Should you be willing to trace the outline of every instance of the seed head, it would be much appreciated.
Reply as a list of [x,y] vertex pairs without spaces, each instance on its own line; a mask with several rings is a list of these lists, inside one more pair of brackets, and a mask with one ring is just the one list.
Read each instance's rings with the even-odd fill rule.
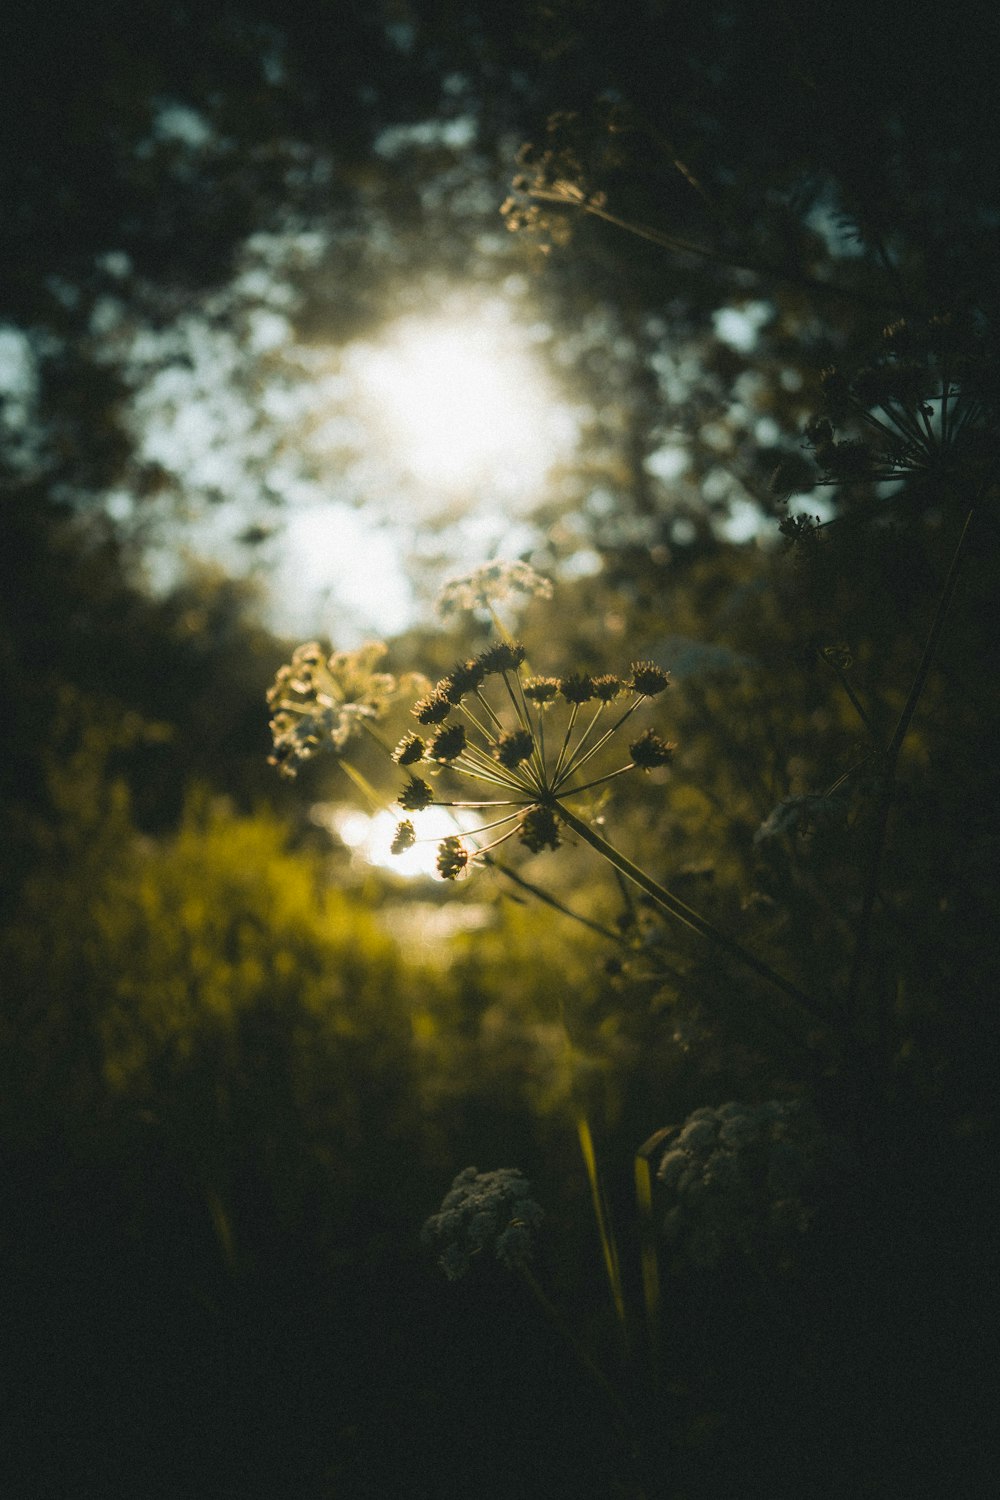
[[411,777],[397,799],[400,806],[406,811],[420,811],[433,803],[433,793],[428,784],[420,778]]
[[551,677],[536,676],[528,679],[523,686],[524,695],[540,706],[551,702],[557,695],[559,691],[559,679]]
[[428,753],[431,759],[444,763],[454,760],[466,748],[466,731],[464,725],[460,723],[446,724],[440,729],[431,742]]
[[640,737],[629,746],[630,754],[635,765],[642,769],[647,770],[670,763],[677,745],[672,742],[666,742],[651,729],[647,729]]
[[442,878],[449,880],[457,878],[468,865],[469,855],[458,836],[451,836],[444,839],[439,846],[437,860],[437,869]]
[[490,675],[507,671],[515,671],[524,661],[527,653],[523,644],[514,642],[498,642],[478,655],[477,662],[482,668],[484,675]]
[[423,757],[425,750],[424,741],[418,736],[414,734],[407,734],[399,742],[392,754],[393,761],[400,766],[408,766],[419,762]]
[[592,679],[593,695],[603,703],[608,703],[618,696],[622,690],[622,684],[620,678],[612,674],[605,674]]
[[588,674],[574,673],[560,679],[559,690],[566,701],[572,704],[581,704],[591,700],[595,695],[593,681]]
[[485,669],[478,660],[470,658],[455,665],[450,674],[437,685],[438,690],[443,692],[451,704],[457,705],[466,693],[475,691],[481,684],[485,676]]
[[550,808],[535,805],[524,816],[520,825],[519,840],[533,853],[539,853],[545,848],[556,849],[560,842],[557,819]]
[[413,847],[416,837],[413,823],[409,820],[404,820],[399,823],[390,847],[390,852],[394,855],[398,855]]
[[448,697],[439,688],[435,688],[431,693],[416,702],[412,708],[412,712],[419,722],[426,725],[442,723],[448,716],[453,706]]
[[666,689],[670,683],[670,674],[652,661],[632,662],[630,670],[631,676],[627,686],[641,697],[653,697]]
[[527,730],[521,729],[502,733],[496,745],[496,757],[501,764],[510,769],[514,769],[532,754],[534,743],[532,736]]

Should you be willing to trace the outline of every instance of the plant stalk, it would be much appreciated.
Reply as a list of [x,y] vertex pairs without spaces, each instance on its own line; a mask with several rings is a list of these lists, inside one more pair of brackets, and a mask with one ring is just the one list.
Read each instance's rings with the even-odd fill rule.
[[554,799],[552,806],[559,818],[582,839],[626,877],[641,888],[667,913],[755,972],[817,1019],[826,1022],[826,1018],[814,1000],[762,960],[724,933],[661,885],[605,840],[559,801]]

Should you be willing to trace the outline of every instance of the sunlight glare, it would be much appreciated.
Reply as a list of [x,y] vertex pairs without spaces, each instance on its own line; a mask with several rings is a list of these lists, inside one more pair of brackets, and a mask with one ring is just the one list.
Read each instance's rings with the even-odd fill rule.
[[527,333],[489,304],[476,310],[433,318],[408,318],[394,325],[382,342],[355,351],[355,370],[359,385],[397,462],[420,484],[454,492],[484,485],[510,497],[537,492],[550,467],[573,438],[573,421],[567,409],[559,403]]
[[387,811],[369,816],[357,810],[337,809],[331,822],[339,838],[357,856],[369,863],[408,878],[419,877],[441,879],[436,870],[437,853],[440,840],[473,825],[467,817],[464,821],[442,808],[431,807],[421,814],[418,843],[400,855],[392,855],[390,847],[400,818]]

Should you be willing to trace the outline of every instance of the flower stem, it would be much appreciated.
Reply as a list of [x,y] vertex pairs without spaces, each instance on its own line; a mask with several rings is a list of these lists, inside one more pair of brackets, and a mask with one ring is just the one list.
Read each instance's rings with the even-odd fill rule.
[[918,667],[901,714],[882,760],[882,784],[876,812],[868,870],[863,894],[846,1003],[846,1023],[850,1029],[855,1024],[864,967],[869,950],[873,912],[879,884],[886,833],[895,790],[896,769],[901,749],[925,685],[957,583],[959,564],[974,513],[971,509],[967,515],[953,555]]
[[621,873],[647,893],[664,911],[754,971],[816,1018],[825,1021],[825,1017],[815,1001],[759,958],[722,932],[696,911],[666,889],[605,840],[559,801],[554,801],[554,810],[562,821]]

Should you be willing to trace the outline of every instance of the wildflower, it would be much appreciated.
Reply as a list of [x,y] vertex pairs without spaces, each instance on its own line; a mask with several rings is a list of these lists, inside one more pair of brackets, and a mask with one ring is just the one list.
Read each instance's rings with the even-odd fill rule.
[[437,1252],[438,1261],[449,1280],[458,1279],[468,1271],[474,1258],[492,1250],[496,1258],[510,1270],[527,1264],[533,1252],[533,1235],[543,1217],[542,1208],[531,1198],[531,1185],[518,1169],[505,1168],[480,1174],[475,1167],[468,1167],[456,1176],[437,1213],[427,1218],[422,1231],[423,1243]]
[[671,1206],[663,1219],[663,1231],[678,1257],[695,1265],[714,1266],[729,1254],[754,1255],[771,1252],[787,1267],[794,1241],[814,1219],[816,1193],[838,1156],[837,1143],[826,1137],[815,1114],[801,1101],[770,1100],[756,1106],[730,1101],[715,1109],[698,1109],[670,1137],[656,1176],[670,1196]]
[[447,581],[437,597],[437,609],[443,619],[457,613],[489,608],[498,603],[509,601],[514,595],[535,596],[548,599],[552,596],[552,582],[523,561],[494,560],[475,569],[465,575]]
[[531,755],[534,748],[534,741],[530,732],[524,729],[502,732],[496,746],[496,759],[504,766],[510,769],[514,769]]
[[611,702],[622,693],[623,686],[620,678],[612,674],[604,674],[592,679],[592,685],[594,696],[603,703]]
[[[667,683],[669,674],[651,662],[633,663],[628,680],[609,673],[597,679],[578,671],[560,678],[532,676],[524,667],[526,652],[521,642],[497,641],[478,657],[461,662],[437,687],[418,701],[412,711],[420,721],[440,725],[427,744],[416,735],[404,737],[393,754],[398,764],[409,765],[424,757],[447,768],[444,776],[471,781],[473,797],[458,801],[440,800],[439,805],[481,810],[489,820],[471,834],[472,849],[453,836],[439,846],[438,870],[450,880],[467,868],[473,856],[484,854],[515,836],[532,854],[559,847],[561,824],[569,822],[586,841],[566,804],[575,796],[637,768],[647,770],[670,762],[675,746],[649,730],[631,742],[631,760],[601,775],[588,769],[596,756],[606,753],[630,716]],[[419,811],[436,801],[427,782],[412,777],[398,798],[405,811]],[[626,694],[629,700],[615,712],[608,705]],[[466,704],[463,693],[474,685],[476,702]],[[503,686],[488,684],[488,677],[502,675]],[[490,830],[498,830],[490,843],[478,842]],[[582,708],[596,699],[589,715]],[[546,734],[555,717],[555,733]]]
[[499,642],[481,652],[477,660],[486,676],[516,670],[526,659],[526,648],[520,643]]
[[552,677],[535,676],[528,679],[524,684],[523,690],[526,697],[540,706],[551,702],[559,693],[559,679]]
[[420,778],[411,777],[397,799],[400,806],[406,811],[419,811],[424,809],[433,802],[433,793],[428,784]]
[[480,686],[486,674],[485,669],[478,660],[471,658],[456,664],[449,675],[439,683],[438,687],[453,705],[459,704],[466,693],[473,692]]
[[466,727],[460,723],[445,724],[432,739],[428,752],[430,758],[445,763],[452,761],[466,748]]
[[561,678],[559,682],[559,690],[566,701],[572,704],[582,704],[591,700],[594,696],[594,690],[592,678],[588,674],[574,673]]
[[557,819],[550,808],[538,806],[529,810],[520,821],[519,840],[533,853],[539,853],[545,848],[556,849],[560,842]]
[[448,880],[455,879],[467,867],[469,859],[468,851],[457,836],[449,836],[442,841],[438,848],[437,869],[442,878]]
[[437,724],[443,722],[449,715],[453,706],[446,694],[437,687],[431,693],[420,699],[414,704],[412,712],[419,722],[425,725]]
[[420,737],[409,732],[400,741],[392,753],[392,758],[395,763],[401,766],[407,766],[419,762],[423,757],[425,750],[425,743]]
[[647,771],[653,768],[667,764],[672,760],[676,745],[661,738],[648,728],[629,748],[630,754],[635,765]]
[[390,852],[394,855],[398,855],[413,847],[416,841],[416,837],[413,823],[409,819],[399,822],[390,847]]
[[290,662],[280,667],[266,697],[273,714],[270,723],[274,751],[269,759],[285,776],[294,777],[300,764],[324,750],[340,753],[352,736],[381,715],[399,688],[394,676],[375,670],[386,654],[386,646],[371,642],[355,651],[338,651],[327,657],[318,642],[312,641],[297,647]]
[[670,674],[651,661],[642,661],[631,664],[629,685],[632,690],[644,697],[656,696],[667,688],[670,682]]
[[[867,361],[852,372],[829,368],[820,375],[826,417],[810,423],[805,432],[822,473],[819,484],[839,484],[962,474],[977,481],[995,448],[997,414],[983,373],[990,363],[981,333],[947,316],[930,318],[923,324],[900,322],[888,326]],[[844,441],[833,441],[834,429],[855,429]]]

